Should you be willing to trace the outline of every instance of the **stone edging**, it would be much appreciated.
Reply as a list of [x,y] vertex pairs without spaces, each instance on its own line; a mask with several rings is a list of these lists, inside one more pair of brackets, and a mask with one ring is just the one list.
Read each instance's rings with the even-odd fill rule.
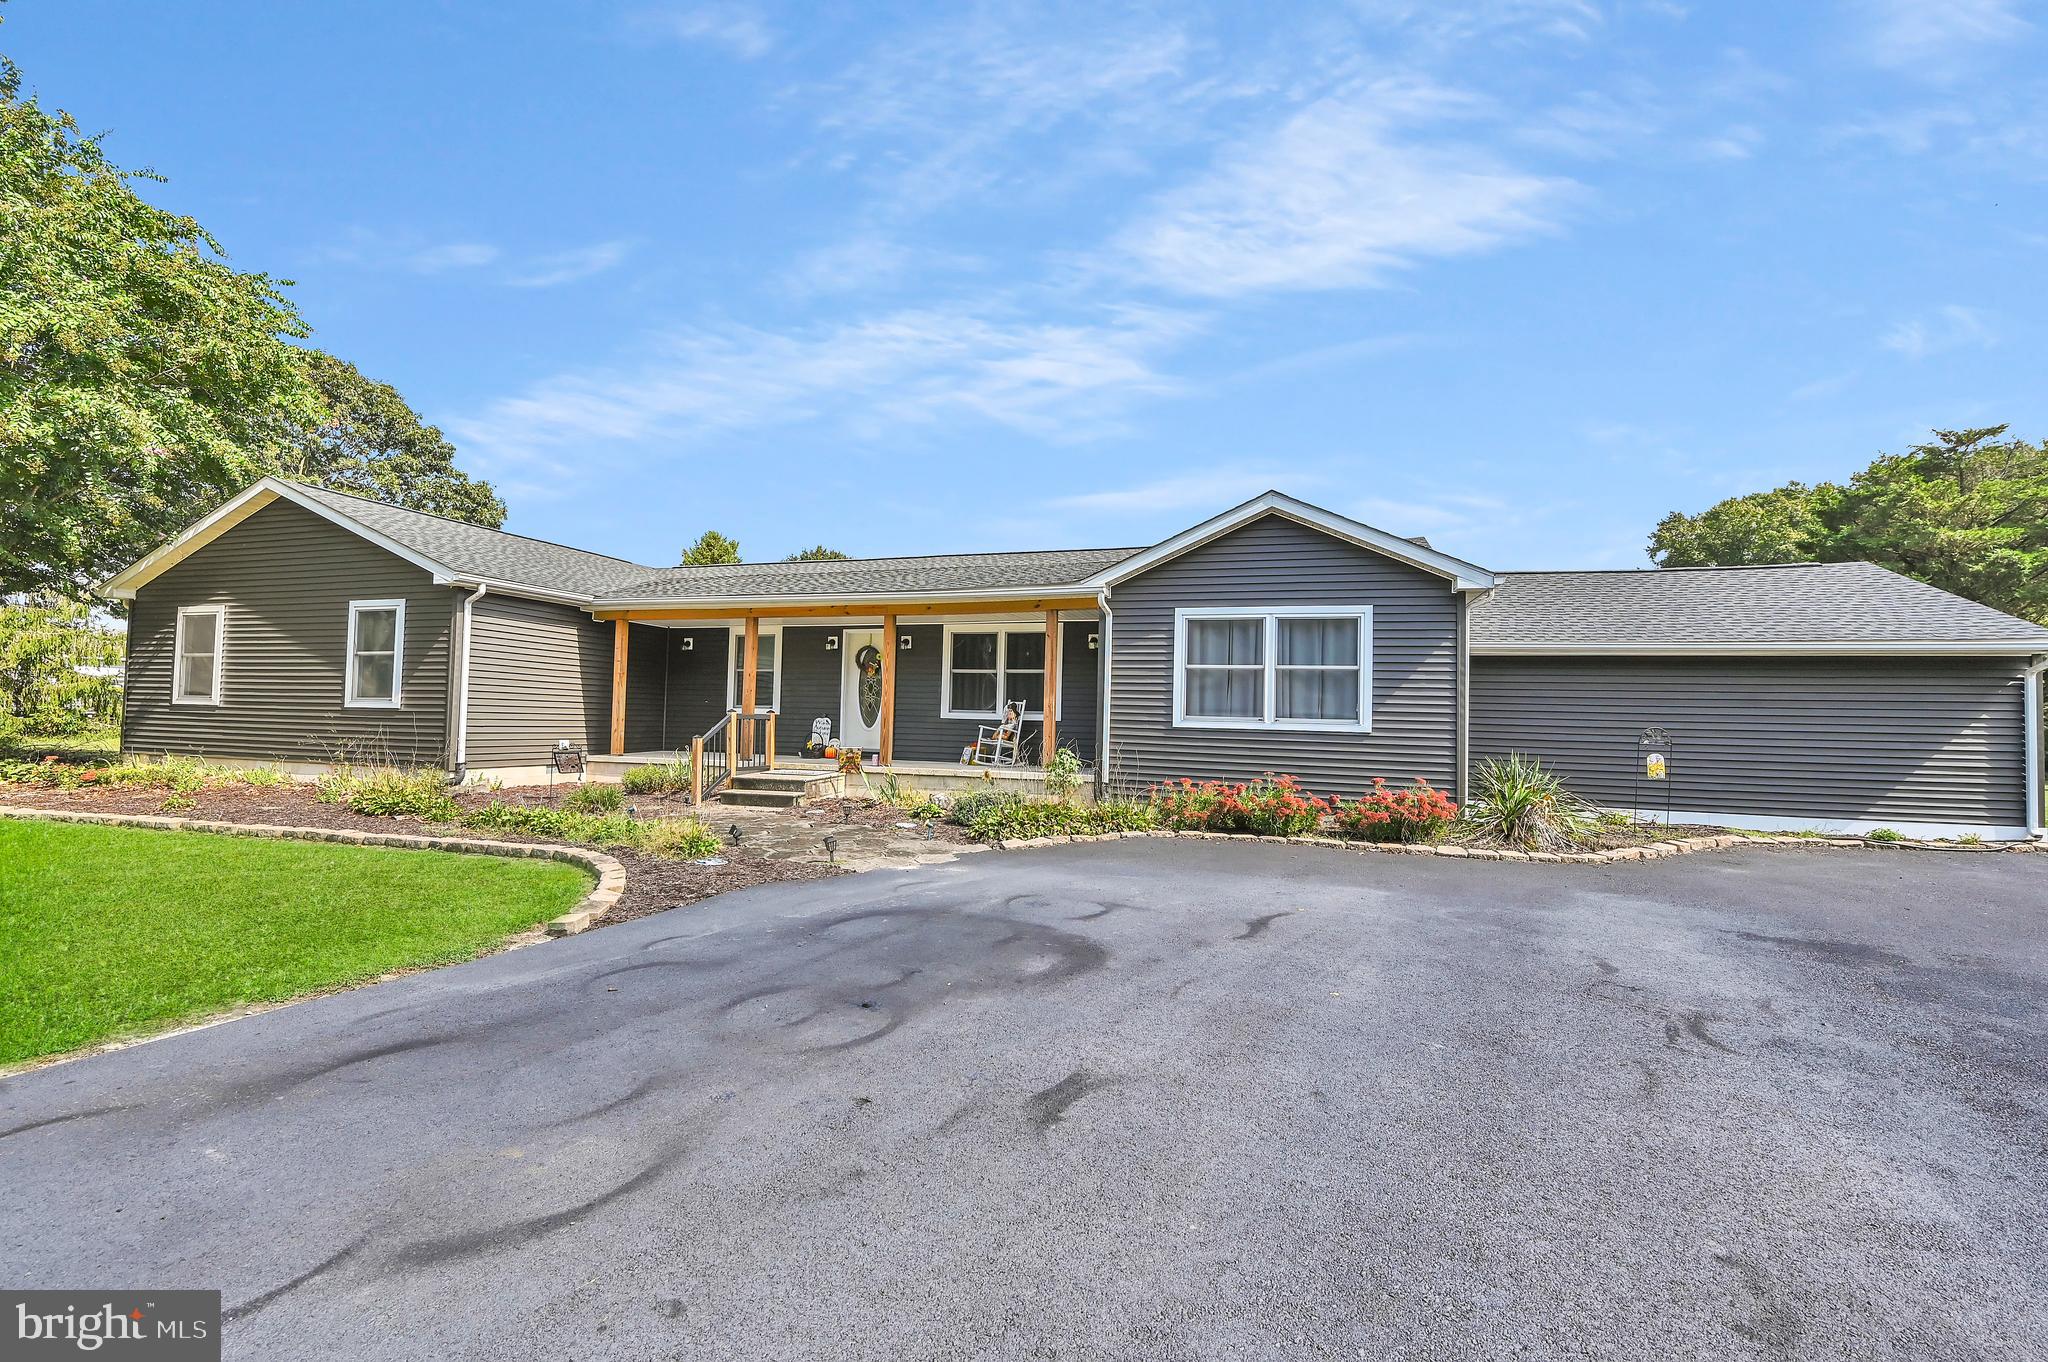
[[575,846],[425,836],[340,829],[240,823],[169,816],[110,814],[9,805],[0,808],[0,817],[21,819],[205,832],[263,838],[491,855],[512,858],[548,859],[580,865],[595,873],[597,886],[569,911],[545,923],[547,936],[560,936],[584,931],[613,908],[623,895],[626,879],[623,864],[605,853]]
[[1640,846],[1592,852],[1547,853],[1424,844],[1376,843],[1321,836],[1286,837],[1200,831],[1153,830],[1069,835],[995,842],[996,849],[1024,849],[1076,843],[1155,838],[1188,838],[1310,846],[1366,852],[1436,856],[1463,859],[1558,863],[1601,864],[1657,859],[1703,851],[1739,847],[1781,847],[1847,849],[1924,850],[1969,853],[2026,853],[2038,849],[2032,842],[1967,845],[1917,841],[1875,842],[1859,837],[1742,836],[1726,834],[1661,841]]

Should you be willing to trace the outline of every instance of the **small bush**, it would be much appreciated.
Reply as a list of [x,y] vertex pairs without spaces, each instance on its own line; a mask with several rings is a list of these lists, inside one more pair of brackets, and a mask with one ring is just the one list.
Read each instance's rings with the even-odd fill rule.
[[567,796],[563,802],[563,808],[579,813],[602,814],[617,812],[623,809],[625,801],[624,793],[619,786],[608,784],[584,784]]
[[695,859],[716,854],[722,846],[718,835],[699,819],[689,817],[647,821],[639,825],[640,833],[639,849],[651,855],[671,859]]
[[1159,787],[1153,792],[1161,823],[1179,829],[1242,833],[1272,836],[1298,836],[1314,831],[1331,806],[1329,801],[1304,793],[1296,777],[1269,775],[1255,781],[1233,785],[1217,781],[1199,782],[1184,780],[1177,785]]
[[1398,790],[1389,788],[1383,779],[1375,779],[1373,791],[1355,802],[1337,804],[1333,818],[1343,833],[1369,841],[1410,843],[1439,841],[1447,833],[1458,812],[1458,805],[1423,779],[1417,778],[1411,786]]
[[1887,827],[1879,827],[1866,834],[1866,841],[1883,843],[1898,842],[1906,840],[1903,834],[1894,829]]
[[686,760],[631,767],[623,777],[619,785],[626,794],[673,794],[687,792],[691,787],[691,768]]
[[971,828],[977,820],[994,811],[1020,806],[1027,802],[1022,795],[1012,791],[984,789],[955,796],[947,807],[946,816],[954,823]]
[[1982,845],[1984,840],[1981,835],[1973,833],[1961,834],[1957,839],[1958,844],[1972,846]]
[[495,800],[469,814],[461,821],[470,828],[517,832],[595,846],[638,846],[643,825],[621,813],[597,815],[540,806],[514,805]]
[[460,816],[460,806],[449,796],[442,772],[430,769],[410,771],[392,767],[364,768],[341,767],[320,779],[318,797],[324,802],[341,804],[354,812],[368,816],[413,816],[437,822],[451,822]]
[[1475,770],[1474,788],[1477,798],[1467,807],[1467,818],[1476,829],[1494,840],[1525,849],[1543,849],[1571,845],[1579,841],[1589,813],[1555,773],[1543,767],[1538,759],[1511,752],[1506,758],[1486,758]]
[[1029,800],[1013,795],[981,805],[966,825],[978,841],[1010,841],[1052,836],[1087,835],[1119,831],[1142,831],[1158,826],[1158,814],[1150,802],[1120,801],[1081,805],[1059,800]]
[[1064,800],[1070,797],[1079,784],[1082,764],[1077,752],[1067,747],[1058,747],[1044,766],[1044,785],[1047,794],[1055,800]]

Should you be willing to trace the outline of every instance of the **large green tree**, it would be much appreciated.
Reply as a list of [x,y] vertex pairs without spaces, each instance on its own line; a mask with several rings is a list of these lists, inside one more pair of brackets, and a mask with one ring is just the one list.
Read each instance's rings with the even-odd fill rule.
[[493,528],[501,526],[507,510],[488,483],[473,479],[454,467],[455,449],[438,428],[425,423],[392,386],[366,378],[351,364],[319,350],[301,351],[304,366],[322,399],[322,416],[310,427],[287,423],[277,460],[285,476]]
[[822,545],[818,545],[787,555],[784,561],[793,562],[822,561],[842,561],[850,559],[848,554]]
[[153,207],[134,186],[159,177],[116,167],[71,116],[23,95],[18,69],[0,57],[0,526],[0,593],[79,590],[120,567],[264,473],[289,472],[495,525],[503,512],[488,488],[455,474],[439,434],[421,426],[395,394],[330,358],[294,345],[308,332],[279,279],[229,268],[219,243],[192,219]]
[[1899,455],[1882,455],[1844,484],[1789,485],[1725,500],[1693,516],[1675,512],[1663,518],[1649,538],[1649,555],[1659,566],[1676,567],[1798,561],[1870,561],[2022,617],[2048,624],[2048,446],[2010,437],[2002,426],[1933,432],[1934,438]]
[[40,735],[74,732],[111,722],[118,716],[121,694],[117,675],[125,639],[83,603],[51,597],[0,597],[0,733],[14,728]]

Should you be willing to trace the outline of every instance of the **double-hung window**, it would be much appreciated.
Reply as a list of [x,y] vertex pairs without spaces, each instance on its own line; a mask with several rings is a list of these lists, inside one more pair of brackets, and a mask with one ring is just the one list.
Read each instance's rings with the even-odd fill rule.
[[1177,726],[1356,731],[1370,730],[1371,610],[1361,606],[1292,606],[1267,609],[1181,609],[1176,611],[1174,721]]
[[176,614],[172,697],[173,703],[215,705],[221,702],[221,675],[224,652],[225,607],[217,605],[179,608]]
[[404,603],[403,599],[351,601],[349,605],[345,704],[350,707],[395,708],[400,705],[404,630]]
[[1022,702],[1026,719],[1042,719],[1047,694],[1045,633],[1044,626],[1017,627],[963,625],[945,627],[942,717],[970,719],[997,719],[1012,700]]
[[[779,630],[761,629],[758,633],[756,672],[756,713],[775,712],[779,710]],[[740,708],[744,691],[744,661],[745,635],[743,629],[733,629],[729,635],[729,648],[732,659],[728,704],[729,709]]]

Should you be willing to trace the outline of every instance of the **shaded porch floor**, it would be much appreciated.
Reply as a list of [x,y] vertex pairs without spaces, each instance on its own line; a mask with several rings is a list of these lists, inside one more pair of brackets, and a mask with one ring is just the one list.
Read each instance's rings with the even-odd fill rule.
[[[1037,766],[989,767],[950,762],[896,762],[886,767],[871,764],[864,769],[870,786],[891,773],[902,782],[931,792],[953,792],[990,787],[1012,789],[1021,794],[1044,793],[1044,769]],[[611,754],[592,754],[587,758],[592,777],[602,780],[618,780],[629,767],[689,760],[687,749],[681,752],[656,750]],[[775,772],[810,772],[837,775],[836,762],[821,758],[777,756]],[[1095,775],[1091,767],[1080,772],[1079,797],[1087,798]],[[857,777],[851,783],[856,792],[861,784]]]

